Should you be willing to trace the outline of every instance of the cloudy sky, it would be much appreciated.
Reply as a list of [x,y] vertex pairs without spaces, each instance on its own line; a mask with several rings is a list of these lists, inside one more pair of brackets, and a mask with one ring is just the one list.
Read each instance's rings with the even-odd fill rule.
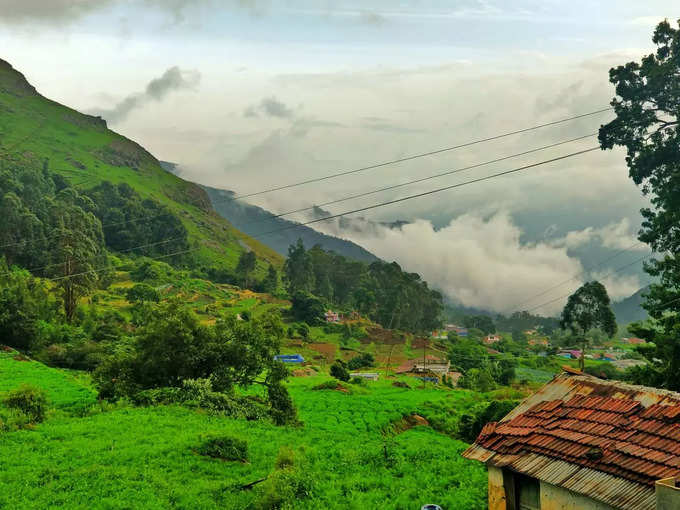
[[[44,95],[84,111],[104,116],[112,128],[141,143],[159,158],[180,164],[184,177],[242,194],[453,145],[605,108],[613,95],[607,69],[650,53],[652,28],[661,18],[680,18],[680,9],[671,0],[569,0],[355,0],[231,0],[0,0],[0,56],[22,71]],[[615,299],[629,295],[648,282],[635,261],[645,255],[644,247],[634,245],[644,199],[628,177],[621,151],[597,151],[512,175],[364,213],[347,228],[336,223],[315,226],[355,240],[384,259],[395,260],[464,304],[506,312],[554,301],[535,311],[554,314],[564,302],[559,299],[587,278],[603,278]],[[285,191],[254,197],[252,202],[277,212],[318,204],[360,192],[404,182],[594,133],[611,115],[603,113],[575,121],[442,154]],[[334,214],[394,198],[460,182],[595,146],[594,137],[377,195],[326,207]],[[371,221],[411,221],[398,231],[376,228]]]

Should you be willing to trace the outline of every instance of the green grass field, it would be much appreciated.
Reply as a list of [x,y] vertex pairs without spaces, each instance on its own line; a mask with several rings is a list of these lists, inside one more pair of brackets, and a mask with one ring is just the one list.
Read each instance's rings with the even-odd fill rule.
[[29,360],[19,361],[14,358],[23,359],[18,353],[0,351],[0,400],[4,393],[15,389],[25,383],[29,383],[45,390],[51,406],[55,408],[69,412],[76,412],[90,407],[96,400],[96,392],[89,384],[86,376],[48,367],[38,362]]
[[[389,446],[389,462],[385,457],[385,447],[380,430],[384,425],[414,411],[428,418],[428,413],[461,411],[476,400],[471,393],[431,387],[408,390],[392,386],[390,379],[352,388],[352,393],[311,389],[328,377],[292,378],[289,387],[303,423],[301,427],[277,427],[266,422],[248,422],[213,416],[195,410],[173,406],[145,408],[123,407],[94,411],[82,418],[58,412],[32,430],[9,432],[0,437],[0,508],[25,509],[41,508],[108,509],[141,508],[149,509],[274,508],[260,505],[263,485],[247,491],[234,488],[271,475],[278,452],[283,447],[292,448],[311,486],[310,496],[282,508],[385,508],[412,509],[433,501],[446,509],[485,509],[486,475],[482,465],[464,460],[459,454],[467,445],[422,425],[399,434]],[[71,375],[33,362],[16,361],[6,354],[0,360],[0,388],[9,389],[25,381],[46,389],[55,406],[68,406],[77,401],[89,405],[95,400],[92,391]],[[221,461],[198,455],[195,450],[206,435],[223,433],[247,440],[250,460],[246,463]]]

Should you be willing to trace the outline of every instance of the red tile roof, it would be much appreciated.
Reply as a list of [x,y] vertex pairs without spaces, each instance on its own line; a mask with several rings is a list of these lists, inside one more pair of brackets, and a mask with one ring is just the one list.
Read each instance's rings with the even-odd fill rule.
[[[680,476],[680,394],[614,382],[602,381],[588,376],[563,374],[555,379],[521,404],[500,422],[486,424],[476,442],[463,456],[498,465],[511,465],[522,473],[522,460],[538,458],[554,464],[557,470],[569,465],[594,477],[596,472],[605,474],[614,481],[619,480],[631,483],[638,487],[639,496],[653,500],[653,483],[661,478]],[[610,502],[617,497],[609,483],[596,491],[589,491],[588,496]],[[621,503],[621,508],[643,508],[642,500],[636,500],[635,505],[628,506]],[[540,478],[539,474],[526,470],[527,474]]]

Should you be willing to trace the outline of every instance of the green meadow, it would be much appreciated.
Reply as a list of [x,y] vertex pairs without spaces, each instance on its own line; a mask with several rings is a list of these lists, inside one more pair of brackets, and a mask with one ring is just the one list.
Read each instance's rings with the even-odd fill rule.
[[[402,417],[416,413],[436,424],[472,406],[479,399],[471,392],[428,386],[406,379],[411,388],[393,387],[393,379],[335,389],[313,389],[329,379],[325,376],[291,378],[288,385],[302,423],[298,426],[277,427],[266,421],[246,421],[227,418],[191,408],[176,406],[134,407],[128,404],[98,404],[94,393],[81,377],[31,361],[15,361],[13,353],[4,353],[0,359],[0,390],[7,391],[27,381],[46,390],[52,407],[47,420],[31,429],[5,433],[0,436],[0,508],[25,509],[41,508],[108,509],[141,508],[151,509],[336,508],[380,508],[413,509],[432,501],[447,509],[477,509],[485,507],[485,468],[463,459],[460,455],[467,445],[427,426],[404,427]],[[248,442],[248,462],[230,462],[200,455],[197,450],[206,437],[228,435]],[[293,486],[302,487],[297,495],[290,496],[290,481],[277,485],[276,481],[287,469],[280,470],[281,457],[289,457],[295,473]],[[384,433],[390,423],[398,424],[390,433]],[[268,477],[251,488],[242,487]]]

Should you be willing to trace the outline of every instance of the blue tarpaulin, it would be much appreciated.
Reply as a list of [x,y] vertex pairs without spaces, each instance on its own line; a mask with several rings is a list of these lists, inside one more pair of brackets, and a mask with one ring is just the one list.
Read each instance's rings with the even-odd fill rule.
[[290,355],[275,355],[274,358],[275,360],[280,361],[284,363],[302,363],[305,361],[303,357],[299,354],[294,354]]

